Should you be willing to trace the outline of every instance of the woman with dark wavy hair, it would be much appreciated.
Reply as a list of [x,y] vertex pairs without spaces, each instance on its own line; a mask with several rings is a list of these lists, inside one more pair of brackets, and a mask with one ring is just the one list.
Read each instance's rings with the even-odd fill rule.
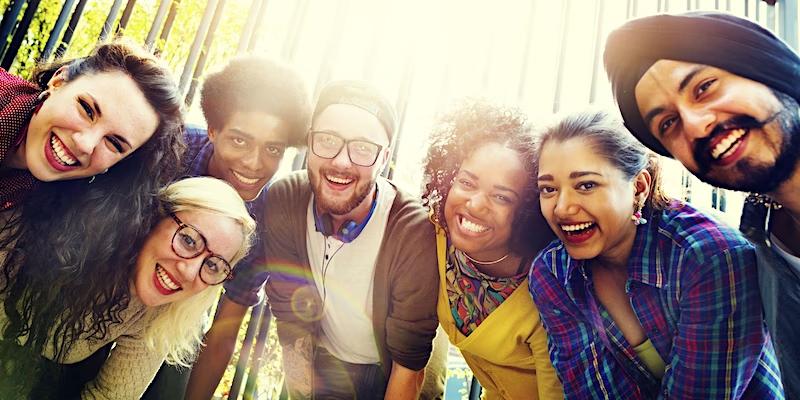
[[[50,276],[56,289],[81,275],[86,279],[116,281],[113,276],[125,276],[124,286],[118,287],[121,299],[107,310],[102,310],[101,319],[93,319],[92,313],[84,313],[88,328],[71,336],[59,326],[44,337],[40,326],[28,326],[37,329],[40,336],[21,335],[9,338],[24,346],[22,350],[8,341],[0,346],[0,358],[4,363],[0,375],[0,398],[73,398],[138,399],[163,361],[188,366],[200,342],[203,320],[219,295],[220,284],[232,277],[233,266],[247,254],[256,225],[237,192],[223,181],[205,176],[176,181],[159,192],[157,200],[159,207],[151,214],[146,237],[137,247],[137,254],[114,265],[115,271],[86,274],[58,267]],[[98,374],[71,392],[62,389],[53,394],[50,382],[58,380],[60,364],[80,362],[111,342],[116,343],[107,359],[102,359]],[[0,330],[19,323],[19,317],[29,305],[24,294],[21,302],[14,302],[16,288],[29,295],[37,288],[22,269],[16,274],[0,275],[0,284],[10,283],[11,291],[0,295],[6,306],[0,310]],[[90,285],[83,286],[78,282],[71,293],[62,293],[58,300],[76,316],[85,298],[104,297],[105,293],[93,291]],[[48,345],[36,349],[40,353],[33,353],[26,344],[41,337]],[[69,347],[59,347],[55,343],[63,343],[69,338]],[[43,361],[38,354],[55,362]]]
[[38,181],[54,181],[85,178],[92,180],[123,160],[127,160],[140,148],[150,154],[138,161],[157,161],[166,152],[174,151],[172,142],[176,142],[182,121],[180,93],[169,70],[152,55],[135,45],[118,42],[100,45],[87,57],[40,66],[33,74],[33,82],[28,82],[0,70],[0,211],[21,203]]
[[5,339],[14,340],[25,337],[25,343],[32,351],[41,352],[47,342],[58,359],[80,335],[104,336],[107,322],[117,321],[128,300],[129,272],[118,267],[130,262],[152,226],[157,204],[155,196],[158,190],[177,176],[184,145],[181,138],[182,99],[170,72],[151,55],[134,46],[121,43],[99,45],[88,57],[43,67],[34,74],[37,85],[25,82],[0,70],[0,209],[5,210],[0,228],[0,251],[9,253],[0,263],[0,273],[5,278],[0,290],[9,322],[0,333]]
[[535,190],[533,138],[523,115],[516,109],[501,107],[481,101],[466,101],[440,119],[432,135],[432,143],[425,163],[423,200],[432,210],[431,218],[437,229],[437,243],[440,277],[438,318],[451,343],[457,347],[485,390],[485,399],[559,399],[563,397],[562,389],[548,357],[546,334],[540,322],[537,309],[527,291],[527,268],[536,254],[553,236],[540,214]]

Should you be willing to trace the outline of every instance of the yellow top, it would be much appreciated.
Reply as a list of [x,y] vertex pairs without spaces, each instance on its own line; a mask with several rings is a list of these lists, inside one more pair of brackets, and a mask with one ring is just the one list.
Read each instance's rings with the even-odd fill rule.
[[437,229],[437,250],[440,278],[440,289],[437,309],[439,320],[451,343],[459,349],[470,368],[484,389],[483,399],[563,399],[563,389],[549,358],[546,332],[542,326],[538,311],[528,292],[527,279],[468,336],[464,336],[456,326],[452,316],[446,288],[447,282],[445,277],[447,244],[445,235],[441,229]]
[[646,367],[653,375],[659,379],[663,378],[665,371],[665,363],[654,347],[651,341],[648,339],[634,348],[640,360],[644,363]]

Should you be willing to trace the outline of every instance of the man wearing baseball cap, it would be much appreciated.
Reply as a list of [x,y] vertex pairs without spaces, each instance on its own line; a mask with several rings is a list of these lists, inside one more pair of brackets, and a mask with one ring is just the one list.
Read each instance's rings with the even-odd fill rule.
[[396,128],[394,108],[376,89],[362,82],[340,81],[327,85],[319,95],[307,141],[308,149],[307,170],[297,172],[273,184],[268,193],[263,235],[269,278],[266,287],[268,301],[276,320],[279,339],[282,347],[285,381],[291,398],[365,398],[416,399],[419,393],[437,325],[436,306],[438,283],[434,232],[426,211],[418,200],[379,175],[390,160],[390,144]]
[[718,187],[750,192],[743,214],[740,228],[757,249],[760,286],[767,324],[775,344],[787,398],[800,399],[800,315],[793,315],[800,311],[800,169],[797,164],[800,153],[800,56],[766,29],[750,21],[726,14],[711,12],[693,12],[679,15],[659,15],[632,20],[612,32],[607,41],[604,59],[612,90],[628,129],[644,144],[659,154],[675,158],[700,179]]

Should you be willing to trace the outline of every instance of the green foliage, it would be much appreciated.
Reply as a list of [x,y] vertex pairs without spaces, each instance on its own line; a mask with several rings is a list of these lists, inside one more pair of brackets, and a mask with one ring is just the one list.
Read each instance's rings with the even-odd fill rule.
[[[166,41],[160,40],[156,43],[156,50],[174,72],[177,80],[183,70],[209,0],[179,0],[175,19]],[[42,0],[10,71],[27,78],[38,61],[63,4],[63,0]],[[252,1],[232,0],[225,1],[224,13],[216,31],[205,63],[206,69],[220,67],[235,54],[243,27]],[[87,3],[65,56],[67,58],[75,58],[87,54],[95,46],[114,0],[94,0]],[[119,34],[139,43],[143,44],[151,28],[161,0],[137,0],[126,29]],[[9,5],[11,0],[0,0],[0,6],[4,9]],[[121,9],[114,24],[115,28],[122,14]],[[201,35],[200,40],[205,40],[205,35]]]

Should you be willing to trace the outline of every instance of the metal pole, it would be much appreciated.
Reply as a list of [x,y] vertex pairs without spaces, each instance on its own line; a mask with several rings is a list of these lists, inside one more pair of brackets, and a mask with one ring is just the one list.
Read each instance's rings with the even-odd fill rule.
[[235,373],[230,389],[228,399],[237,400],[245,372],[251,352],[252,345],[260,324],[260,320],[264,311],[265,305],[265,301],[263,301],[253,308],[244,340],[240,352]]
[[218,0],[207,0],[205,11],[195,36],[181,76],[179,86],[181,93],[186,93],[193,68],[195,65],[200,54],[201,47],[203,43],[203,37],[209,29]]
[[560,51],[556,67],[557,74],[553,105],[552,112],[557,113],[560,108],[560,100],[564,69],[563,65],[566,54],[566,43],[569,21],[570,0],[565,0],[562,4],[561,23],[562,21],[561,33],[559,40],[559,45]]
[[64,4],[51,31],[43,51],[39,59],[46,62],[50,57],[61,34],[65,24],[74,4],[74,0],[65,0]]
[[78,3],[73,11],[65,32],[55,53],[55,58],[58,59],[62,57],[66,51],[70,43],[77,26],[83,13],[83,11],[87,3],[87,0],[79,0]]
[[113,25],[122,6],[123,0],[115,0],[104,23],[98,41],[101,42],[105,41],[112,30]]
[[219,0],[210,26],[205,38],[202,51],[196,65],[189,89],[184,100],[186,105],[191,105],[200,78],[205,68],[206,61],[208,57],[215,33],[223,14],[226,0]]
[[292,17],[292,22],[290,25],[290,31],[285,42],[282,51],[282,58],[285,60],[293,60],[297,45],[298,38],[303,27],[307,9],[308,7],[308,0],[302,0],[298,2]]
[[593,64],[591,79],[589,101],[590,103],[594,103],[596,98],[599,65],[601,62],[601,52],[602,44],[601,40],[602,24],[602,19],[604,8],[604,0],[597,0],[595,10],[595,26]]
[[[410,94],[415,72],[414,66],[416,57],[414,53],[413,57],[409,57],[404,70],[403,80],[396,104],[398,123],[397,130],[390,145],[392,148],[392,154],[390,160],[383,173],[388,179],[392,179],[395,171],[394,167],[399,153],[399,144],[402,137]],[[416,45],[412,50],[416,49]]]
[[261,36],[263,29],[263,24],[258,24],[258,22],[263,22],[266,12],[267,8],[268,0],[263,0],[260,5],[257,18],[256,17],[257,24],[252,31],[249,39],[248,40],[248,44],[247,51],[253,51],[259,40]]
[[796,51],[798,51],[798,19],[800,16],[798,13],[798,4],[797,0],[782,0],[781,3],[780,37],[792,48]]
[[120,19],[119,23],[115,32],[115,35],[120,35],[125,29],[132,15],[133,10],[137,0],[128,0],[128,1]]
[[[322,87],[329,81],[330,77],[331,66],[334,64],[337,57],[343,31],[346,24],[348,4],[349,0],[339,0],[335,15],[331,21],[336,21],[331,24],[332,29],[326,44],[326,49],[321,61],[321,66],[318,75],[315,87],[315,94],[319,93]],[[294,54],[294,49],[290,49],[288,54]]]
[[11,0],[11,3],[7,7],[3,15],[2,20],[0,23],[0,57],[2,57],[9,43],[9,37],[12,32],[22,9],[27,0]]
[[534,28],[534,21],[536,14],[536,0],[531,0],[530,5],[525,42],[523,50],[522,63],[518,88],[517,99],[518,103],[523,104],[524,98],[525,98],[528,67],[528,62],[530,57]]
[[[170,33],[176,17],[181,0],[173,0],[171,5],[165,22],[160,34],[159,38],[161,42],[166,43]],[[159,49],[154,53],[159,53],[160,51]]]
[[260,369],[261,363],[268,338],[268,334],[271,323],[271,318],[272,316],[269,307],[264,307],[264,311],[260,321],[257,339],[251,358],[251,363],[248,374],[248,378],[245,385],[244,394],[244,399],[255,399],[255,393],[258,377],[258,373]]
[[252,0],[249,12],[244,26],[240,35],[240,39],[238,44],[236,54],[243,54],[246,50],[253,31],[260,6],[263,0]]
[[157,11],[154,19],[145,41],[145,48],[152,50],[157,36],[166,16],[172,2],[171,0],[161,0],[159,7]]
[[10,44],[0,63],[0,67],[9,70],[18,52],[25,35],[26,35],[33,18],[39,6],[40,0],[29,0],[28,5],[22,18],[17,27]]

